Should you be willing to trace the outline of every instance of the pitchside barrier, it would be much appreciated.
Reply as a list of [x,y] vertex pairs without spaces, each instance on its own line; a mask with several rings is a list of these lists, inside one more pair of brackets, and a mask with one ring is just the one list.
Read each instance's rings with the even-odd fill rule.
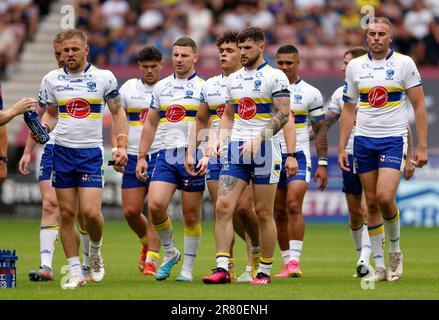
[[[416,171],[414,177],[409,181],[402,180],[397,195],[397,202],[401,215],[402,225],[434,227],[439,227],[439,155],[431,155],[428,165]],[[328,158],[328,185],[325,191],[320,192],[311,180],[309,191],[306,194],[303,207],[303,213],[307,222],[332,223],[348,223],[348,213],[344,194],[341,190],[342,186],[341,172],[337,164],[337,158],[334,154]],[[22,176],[12,172],[0,187],[0,217],[41,218],[41,201],[39,187],[35,176]],[[111,168],[107,168],[105,172],[105,186],[103,196],[103,205],[102,212],[106,218],[123,218],[121,207],[121,176]],[[176,192],[167,210],[173,220],[181,220],[181,192]],[[209,220],[213,219],[212,204],[207,190],[205,191],[201,218]],[[313,175],[317,164],[315,155],[313,155]],[[108,152],[106,159],[110,158]]]

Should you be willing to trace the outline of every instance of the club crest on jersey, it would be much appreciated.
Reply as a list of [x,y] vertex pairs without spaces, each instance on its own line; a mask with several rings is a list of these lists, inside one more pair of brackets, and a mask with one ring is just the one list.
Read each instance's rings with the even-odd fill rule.
[[257,111],[257,106],[255,102],[250,98],[246,97],[239,99],[238,106],[238,113],[241,118],[245,120],[249,120],[253,118],[256,115]]
[[302,103],[302,97],[303,99],[302,95],[296,94],[294,96],[294,103],[298,104]]
[[98,91],[96,89],[96,82],[92,81],[88,81],[90,82],[86,82],[88,83],[86,84],[88,89],[86,90],[89,92],[94,92]]
[[187,90],[185,94],[185,96],[186,94],[185,99],[192,99],[193,97],[194,92],[191,90]]
[[380,155],[379,159],[380,157],[380,162],[384,162],[386,160],[386,156],[382,154],[383,155]]
[[393,69],[389,69],[387,70],[386,71],[386,80],[393,80],[394,72],[394,70]]
[[186,115],[186,110],[183,106],[179,105],[171,105],[166,111],[166,119],[170,122],[178,122],[182,120],[183,120]]
[[82,98],[72,98],[66,103],[66,107],[67,113],[71,116],[75,118],[79,118],[79,119],[87,117],[90,113],[91,111],[91,107],[87,100],[86,100]]
[[218,105],[216,109],[217,116],[221,119],[223,115],[225,107],[225,106],[224,102],[223,104]]
[[387,103],[388,99],[388,92],[385,87],[380,86],[378,86],[371,89],[368,94],[368,101],[371,107],[378,108],[382,107]]
[[143,109],[139,114],[139,121],[143,124],[145,122],[149,109]]
[[260,80],[255,80],[254,85],[254,90],[252,91],[260,91],[260,89],[262,81]]

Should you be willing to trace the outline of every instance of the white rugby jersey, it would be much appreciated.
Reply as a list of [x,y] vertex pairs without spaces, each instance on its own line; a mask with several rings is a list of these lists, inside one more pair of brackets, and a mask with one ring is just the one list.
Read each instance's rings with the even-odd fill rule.
[[[148,113],[154,85],[149,85],[141,79],[133,78],[124,83],[119,90],[121,97],[123,108],[126,110],[128,122],[128,146],[127,153],[133,155],[137,155],[139,150],[139,144],[144,122]],[[161,146],[160,143],[160,125],[157,129],[155,137],[148,154],[151,154],[159,151]]]
[[45,84],[47,105],[52,106],[58,106],[58,115],[57,132],[55,138],[55,144],[72,148],[93,148],[102,146],[102,116],[105,105],[105,101],[113,98],[119,96],[117,80],[111,71],[107,70],[101,69],[89,63],[83,72],[73,74],[68,72],[65,67],[54,70],[47,74]]
[[[41,82],[41,83],[38,95],[38,102],[40,107],[44,109],[46,108],[47,102],[45,98],[47,96],[45,86],[45,81],[47,76],[48,75],[44,76]],[[49,134],[50,139],[49,140],[46,144],[54,144],[55,135],[57,126],[55,126],[55,127]]]
[[213,125],[214,130],[217,130],[219,127],[221,118],[224,111],[226,98],[226,85],[228,77],[222,74],[209,78],[204,84],[203,89],[203,94],[205,101],[209,107]]
[[419,72],[413,60],[408,56],[397,53],[392,50],[386,58],[381,60],[373,60],[370,53],[357,58],[350,61],[347,67],[344,91],[343,100],[354,104],[359,101],[356,119],[356,125],[355,136],[364,136],[376,138],[395,136],[407,136],[407,97],[405,91],[408,89],[422,84]]
[[[336,114],[337,114],[341,115],[343,108],[344,103],[343,98],[343,86],[342,86],[337,89],[336,89],[332,95],[327,107],[327,110]],[[355,126],[354,125],[352,132],[352,134],[350,135],[346,149],[347,153],[352,155],[353,153],[353,142],[355,130]]]
[[261,131],[274,115],[274,111],[272,107],[273,96],[290,96],[289,89],[289,82],[286,76],[281,70],[273,68],[265,62],[255,69],[251,70],[243,68],[232,74],[228,78],[226,90],[226,103],[233,104],[235,113],[233,128],[231,138],[232,141],[247,141],[258,135]]
[[196,114],[199,108],[200,102],[205,102],[202,92],[202,87],[206,81],[196,73],[186,79],[179,79],[173,74],[159,81],[154,88],[150,108],[160,111],[161,143],[163,149],[169,149],[183,147],[187,147],[190,131],[194,122]]
[[[300,79],[293,84],[290,84],[290,107],[291,111],[295,116],[296,140],[296,151],[306,150],[310,151],[309,134],[308,129],[309,125],[309,121],[318,121],[324,119],[323,102],[322,96],[319,90],[302,79]],[[279,134],[279,138],[281,145],[282,153],[287,153],[284,135],[283,128]]]

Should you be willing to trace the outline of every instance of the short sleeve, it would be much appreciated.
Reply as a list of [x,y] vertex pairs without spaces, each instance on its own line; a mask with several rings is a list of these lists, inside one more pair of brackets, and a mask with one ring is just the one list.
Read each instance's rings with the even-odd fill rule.
[[412,58],[408,57],[404,65],[404,72],[402,80],[403,85],[406,90],[416,86],[422,85],[422,81],[418,70],[415,63]]
[[352,60],[348,65],[347,67],[346,74],[343,91],[343,101],[350,103],[356,104],[358,100],[359,96],[357,85],[355,84],[355,80],[353,74],[354,69],[353,71],[354,66],[352,62]]
[[121,99],[121,102],[123,109],[127,110],[127,93],[128,81],[124,83],[119,90],[120,95]]
[[160,83],[159,83],[154,86],[154,87],[152,95],[151,94],[150,108],[156,110],[160,110],[160,102],[158,96],[159,98],[160,90]]
[[274,75],[273,76],[271,84],[271,93],[272,97],[286,96],[290,96],[289,81],[287,77],[281,70],[275,69],[276,71]]
[[312,120],[315,121],[323,120],[325,115],[324,116],[323,103],[323,98],[321,93],[318,89],[314,88],[312,96],[312,99],[309,106],[309,113]]
[[111,71],[106,70],[105,88],[104,93],[104,98],[105,100],[109,100],[119,96],[118,84],[117,80],[114,75]]
[[342,104],[343,102],[342,97],[342,93],[343,87],[338,89],[332,94],[332,95],[330,100],[327,106],[326,110],[333,113],[337,114],[341,114],[342,110]]

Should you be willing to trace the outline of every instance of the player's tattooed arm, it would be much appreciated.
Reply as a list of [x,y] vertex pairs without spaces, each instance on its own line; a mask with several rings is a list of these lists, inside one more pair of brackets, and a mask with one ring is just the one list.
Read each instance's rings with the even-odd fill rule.
[[284,97],[283,95],[278,97],[273,97],[273,107],[275,111],[274,115],[266,125],[262,131],[260,135],[261,142],[265,141],[278,133],[284,126],[288,121],[290,113],[290,99],[289,95]]
[[316,146],[317,152],[319,157],[327,157],[328,144],[327,139],[327,134],[331,126],[332,126],[337,122],[340,117],[340,114],[328,111],[325,114],[325,119],[320,121],[312,122],[312,131],[315,136],[316,140]]
[[236,184],[237,184],[238,178],[228,175],[220,175],[219,183],[218,196],[224,196],[226,195],[235,188]]

